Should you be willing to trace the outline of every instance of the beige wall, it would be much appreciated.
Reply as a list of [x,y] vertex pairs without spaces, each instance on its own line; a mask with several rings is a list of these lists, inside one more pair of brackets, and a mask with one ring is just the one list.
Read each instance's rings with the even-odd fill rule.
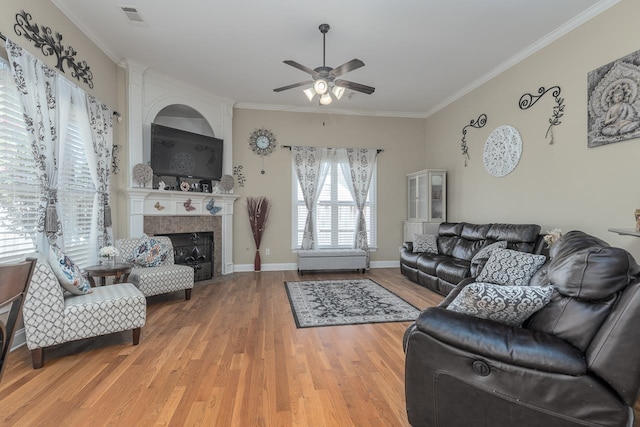
[[[640,12],[640,3],[636,0],[623,1],[482,86],[426,120],[427,166],[448,168],[448,198],[449,220],[476,222],[531,222],[540,224],[544,231],[557,226],[564,231],[579,229],[597,236],[614,245],[627,248],[640,260],[640,238],[624,237],[607,231],[608,228],[634,228],[634,210],[640,207],[639,177],[640,140],[636,139],[587,149],[587,72],[640,49],[640,28],[636,22]],[[493,178],[485,171],[482,160],[483,143],[493,129],[505,123],[519,129],[523,143],[523,153],[518,167],[504,178]],[[553,98],[548,94],[529,110],[523,111],[517,106],[521,94],[554,85],[561,87],[566,106],[562,123],[554,128],[555,144],[551,145],[544,138],[554,104]],[[461,129],[481,113],[487,113],[487,125],[481,130],[469,129],[467,138],[471,160],[466,168],[460,150]]]
[[[378,157],[378,250],[370,256],[372,261],[397,261],[399,257],[398,247],[402,244],[402,220],[406,218],[406,174],[424,168],[425,150],[424,119],[373,117],[325,114],[297,113],[242,109],[235,109],[233,120],[234,147],[233,152],[234,166],[242,165],[246,181],[245,188],[235,187],[234,192],[243,196],[235,203],[234,216],[234,264],[252,264],[255,248],[248,223],[248,218],[244,203],[247,196],[267,196],[274,204],[261,246],[262,264],[295,263],[297,258],[291,251],[291,157],[289,149],[282,149],[280,145],[300,145],[326,147],[346,147],[381,148],[385,150]],[[270,155],[264,158],[265,175],[261,175],[262,158],[250,150],[248,140],[251,132],[259,128],[267,128],[275,134],[278,148]],[[271,256],[266,256],[264,251],[268,247],[271,251]]]

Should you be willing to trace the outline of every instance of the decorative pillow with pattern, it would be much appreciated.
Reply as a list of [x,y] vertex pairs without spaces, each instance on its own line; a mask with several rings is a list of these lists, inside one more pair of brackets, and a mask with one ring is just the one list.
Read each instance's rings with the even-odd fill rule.
[[539,287],[527,286],[507,286],[476,282],[465,286],[455,299],[450,304],[446,309],[474,316],[484,319],[488,319],[511,326],[519,326],[528,318],[550,302],[554,290],[552,286]]
[[437,236],[429,234],[416,234],[414,237],[413,248],[413,252],[419,253],[423,253],[425,252],[438,254],[437,240]]
[[81,295],[91,293],[92,291],[89,281],[82,273],[80,269],[60,248],[55,245],[51,245],[48,258],[49,263],[61,286],[66,290],[75,295]]
[[126,261],[137,266],[146,267],[153,267],[162,265],[168,256],[169,247],[160,241],[146,235],[144,235],[140,240],[138,244],[131,254],[127,257]]
[[481,272],[476,279],[479,282],[486,282],[501,285],[507,285],[528,286],[532,277],[546,261],[545,255],[536,255],[508,249],[494,249]]
[[476,253],[473,257],[470,262],[471,273],[472,277],[477,277],[494,250],[497,249],[504,249],[508,246],[506,241],[498,241],[486,246]]

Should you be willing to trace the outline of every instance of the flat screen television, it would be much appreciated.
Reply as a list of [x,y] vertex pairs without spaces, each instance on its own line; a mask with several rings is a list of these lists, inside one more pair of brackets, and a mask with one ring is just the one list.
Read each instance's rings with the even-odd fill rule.
[[214,137],[202,135],[156,124],[151,124],[151,166],[155,175],[160,176],[183,177],[195,178],[207,180],[220,180],[222,176],[223,146],[223,140]]

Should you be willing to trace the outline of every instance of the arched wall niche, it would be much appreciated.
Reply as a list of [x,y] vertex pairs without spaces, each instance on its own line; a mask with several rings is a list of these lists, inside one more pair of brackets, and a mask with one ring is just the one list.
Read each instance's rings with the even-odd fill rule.
[[187,105],[181,104],[173,104],[165,107],[158,112],[152,122],[157,124],[182,130],[207,136],[216,136],[211,126],[201,113],[195,109]]

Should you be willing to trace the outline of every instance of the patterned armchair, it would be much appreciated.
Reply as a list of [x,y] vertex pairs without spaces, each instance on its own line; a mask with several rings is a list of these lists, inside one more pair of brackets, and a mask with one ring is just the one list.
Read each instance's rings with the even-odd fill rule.
[[[185,299],[190,301],[191,295],[191,290],[194,285],[194,271],[191,266],[174,264],[174,251],[170,238],[165,236],[155,236],[152,238],[168,247],[167,257],[159,265],[151,267],[143,267],[137,266],[132,269],[127,280],[132,283],[147,297],[181,290],[185,290]],[[141,243],[141,238],[128,238],[116,240],[116,247],[122,256],[126,258],[130,254],[134,253]]]
[[41,368],[44,363],[44,348],[76,340],[104,335],[127,330],[132,330],[133,345],[138,345],[142,326],[146,323],[146,300],[140,291],[131,283],[124,283],[108,286],[93,288],[91,293],[80,295],[74,295],[64,291],[46,258],[38,253],[37,262],[23,306],[23,314],[27,347],[31,350],[33,369]]

